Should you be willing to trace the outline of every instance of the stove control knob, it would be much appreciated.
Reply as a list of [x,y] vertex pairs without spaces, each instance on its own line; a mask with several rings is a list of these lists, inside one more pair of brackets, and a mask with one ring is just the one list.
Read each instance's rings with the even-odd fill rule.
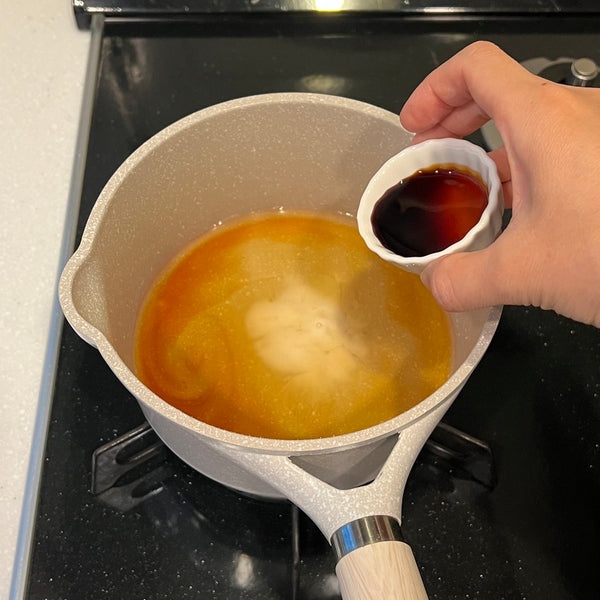
[[598,68],[595,62],[588,58],[582,58],[575,60],[571,65],[570,75],[567,78],[566,83],[573,86],[583,87],[591,85],[591,84],[598,74]]

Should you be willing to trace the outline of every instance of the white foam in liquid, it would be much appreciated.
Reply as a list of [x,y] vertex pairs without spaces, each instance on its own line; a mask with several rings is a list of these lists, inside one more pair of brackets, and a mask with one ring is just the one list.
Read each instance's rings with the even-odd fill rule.
[[333,299],[326,297],[302,281],[290,280],[273,301],[258,301],[249,308],[245,320],[247,331],[255,346],[257,354],[268,367],[286,375],[304,375],[306,383],[340,382],[350,377],[354,370],[361,367],[361,357],[366,353],[366,347],[357,334],[345,329],[342,312]]

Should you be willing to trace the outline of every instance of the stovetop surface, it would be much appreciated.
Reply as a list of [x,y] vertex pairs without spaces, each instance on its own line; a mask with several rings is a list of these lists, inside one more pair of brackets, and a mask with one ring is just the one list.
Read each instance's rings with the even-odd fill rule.
[[[423,457],[414,466],[405,493],[403,531],[412,547],[431,599],[587,599],[596,597],[600,584],[597,566],[600,560],[600,331],[547,312],[529,308],[507,307],[488,352],[444,420],[489,443],[494,453],[498,479],[493,489]],[[288,504],[244,497],[204,478],[167,452],[156,484],[148,486],[142,501],[126,506],[90,491],[93,450],[144,421],[136,402],[114,377],[97,352],[64,325],[25,598],[32,599],[212,598],[309,599],[338,598],[334,556],[314,524]],[[520,61],[532,57],[588,56],[600,63],[600,19],[555,18],[406,19],[388,15],[285,19],[262,15],[249,22],[242,17],[155,23],[105,21],[76,240],[102,187],[123,160],[154,133],[191,112],[228,99],[267,92],[304,91],[339,94],[397,111],[424,75],[476,38],[493,40]]]

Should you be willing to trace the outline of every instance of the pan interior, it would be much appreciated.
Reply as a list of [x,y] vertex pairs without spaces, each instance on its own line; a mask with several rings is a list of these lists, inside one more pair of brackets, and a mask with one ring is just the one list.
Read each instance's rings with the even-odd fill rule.
[[[194,114],[158,134],[131,156],[106,186],[88,222],[70,290],[73,312],[90,326],[91,336],[103,337],[110,349],[108,362],[140,400],[170,415],[174,413],[134,379],[134,339],[139,310],[150,286],[165,264],[186,245],[222,222],[252,213],[279,210],[355,214],[363,189],[380,165],[408,144],[411,136],[401,128],[396,115],[355,101],[307,94],[277,94],[230,102]],[[454,342],[453,372],[471,355],[489,318],[489,310],[452,315]],[[456,381],[447,385],[444,395],[461,383]]]

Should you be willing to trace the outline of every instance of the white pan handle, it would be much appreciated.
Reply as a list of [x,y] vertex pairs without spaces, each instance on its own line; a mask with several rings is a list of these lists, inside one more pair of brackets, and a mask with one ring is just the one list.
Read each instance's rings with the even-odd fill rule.
[[331,539],[339,560],[336,571],[343,600],[427,600],[427,595],[415,560],[411,549],[402,539],[399,522],[388,516],[368,516],[348,524],[338,530]]

